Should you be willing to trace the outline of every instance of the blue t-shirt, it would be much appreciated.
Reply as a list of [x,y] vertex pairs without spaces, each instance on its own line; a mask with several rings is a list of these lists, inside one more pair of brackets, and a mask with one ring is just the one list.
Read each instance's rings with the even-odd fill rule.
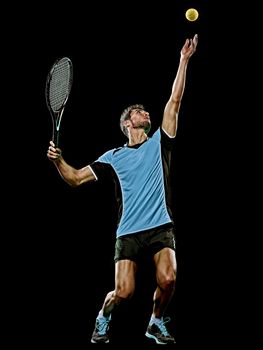
[[130,147],[126,145],[108,151],[101,156],[93,163],[90,166],[98,179],[107,173],[111,174],[115,181],[115,186],[117,202],[119,206],[119,212],[118,225],[116,235],[120,236],[139,232],[173,222],[170,206],[170,192],[169,177],[171,153],[174,138],[171,138],[159,127],[156,132],[149,138],[141,144]]

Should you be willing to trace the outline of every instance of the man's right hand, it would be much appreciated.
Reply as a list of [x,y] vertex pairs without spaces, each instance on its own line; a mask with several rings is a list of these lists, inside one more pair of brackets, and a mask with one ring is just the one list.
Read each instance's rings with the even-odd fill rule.
[[61,149],[55,147],[55,145],[53,141],[50,141],[50,145],[48,149],[47,154],[48,159],[52,161],[56,161],[58,160],[62,157],[62,153]]

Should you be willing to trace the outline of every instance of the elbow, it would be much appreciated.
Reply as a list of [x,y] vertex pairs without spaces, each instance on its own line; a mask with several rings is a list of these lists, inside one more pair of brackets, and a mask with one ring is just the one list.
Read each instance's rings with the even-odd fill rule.
[[78,187],[80,185],[78,183],[74,182],[68,182],[71,187],[74,188]]
[[71,177],[67,179],[67,183],[73,188],[75,188],[81,185],[82,182],[80,178],[77,173],[75,175],[74,173],[72,177],[71,175]]
[[96,180],[94,176],[92,175],[85,177],[81,176],[81,172],[80,174],[75,174],[75,176],[71,178],[68,182],[69,183],[71,187],[75,188],[79,186],[88,182]]
[[172,96],[171,100],[175,110],[179,110],[181,103],[182,99],[182,95],[180,94]]
[[81,184],[79,182],[73,179],[67,179],[66,181],[69,186],[70,184],[70,187],[75,188],[79,186]]
[[86,166],[85,168],[78,170],[75,169],[68,174],[68,175],[65,179],[68,184],[72,187],[77,187],[83,184],[88,182],[97,180],[97,178]]

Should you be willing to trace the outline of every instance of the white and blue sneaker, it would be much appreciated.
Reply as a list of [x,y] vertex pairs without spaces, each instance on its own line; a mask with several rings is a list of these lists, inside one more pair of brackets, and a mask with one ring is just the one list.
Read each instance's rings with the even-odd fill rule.
[[174,338],[174,337],[171,336],[167,330],[165,324],[166,323],[170,321],[170,319],[171,318],[167,317],[161,321],[160,324],[153,323],[152,325],[149,324],[147,328],[147,330],[145,334],[148,338],[155,340],[156,343],[159,344],[175,344],[176,342]]
[[97,317],[96,320],[95,324],[95,328],[92,335],[91,340],[92,343],[109,343],[109,339],[108,334],[109,324],[111,317],[108,318],[104,317]]

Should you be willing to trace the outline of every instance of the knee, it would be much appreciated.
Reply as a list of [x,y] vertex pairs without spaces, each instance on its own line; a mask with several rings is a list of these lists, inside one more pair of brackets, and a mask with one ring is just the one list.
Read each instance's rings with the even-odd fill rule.
[[128,300],[132,298],[134,291],[133,289],[127,288],[122,288],[120,287],[115,290],[115,295],[117,299],[122,300]]
[[168,275],[162,276],[159,280],[159,287],[163,290],[169,290],[174,289],[175,285],[176,278],[175,274],[170,274],[172,275]]

